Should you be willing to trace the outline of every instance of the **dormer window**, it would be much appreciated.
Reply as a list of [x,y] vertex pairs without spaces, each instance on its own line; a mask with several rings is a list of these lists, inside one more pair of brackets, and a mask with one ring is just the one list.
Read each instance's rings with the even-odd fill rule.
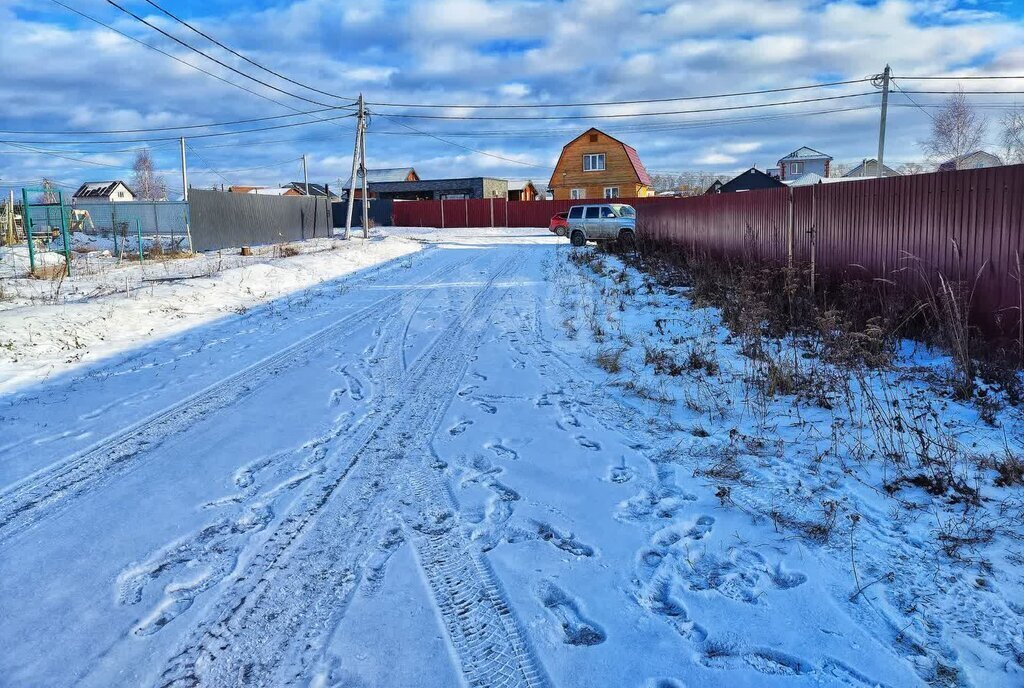
[[583,171],[601,171],[605,170],[605,153],[600,153],[598,154],[587,154],[583,156]]

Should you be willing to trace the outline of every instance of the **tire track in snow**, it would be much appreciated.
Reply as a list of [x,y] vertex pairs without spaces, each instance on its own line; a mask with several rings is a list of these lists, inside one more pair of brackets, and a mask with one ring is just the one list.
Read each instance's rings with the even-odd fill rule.
[[[402,387],[383,400],[383,407],[337,454],[341,460],[331,478],[305,493],[258,553],[231,581],[218,602],[206,612],[162,674],[159,685],[277,685],[301,682],[323,653],[324,639],[337,625],[374,555],[389,505],[402,511],[406,523],[417,533],[416,546],[428,583],[470,685],[538,686],[546,683],[491,572],[459,542],[458,530],[437,532],[455,517],[446,493],[438,484],[423,480],[424,458],[430,456],[429,446],[482,333],[485,314],[495,302],[494,280],[520,261],[507,261],[403,376],[400,354],[390,356],[389,373]],[[403,478],[412,480],[412,496],[401,504]],[[465,613],[465,603],[471,602],[475,611]]]
[[[223,379],[81,452],[37,472],[0,493],[0,543],[24,531],[45,518],[51,516],[76,498],[138,464],[146,454],[172,436],[211,414],[240,400],[260,388],[260,382],[292,368],[296,359],[306,356],[372,317],[383,317],[399,308],[402,298],[416,289],[414,285],[386,296],[329,325],[268,357]],[[456,269],[457,263],[440,268],[416,284],[427,282]]]

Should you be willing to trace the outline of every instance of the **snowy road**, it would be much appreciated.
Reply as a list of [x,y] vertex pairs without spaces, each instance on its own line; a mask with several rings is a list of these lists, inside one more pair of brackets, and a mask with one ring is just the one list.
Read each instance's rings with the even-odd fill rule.
[[[682,441],[652,422],[653,411],[609,387],[560,330],[554,242],[542,235],[499,239],[492,235],[459,244],[444,244],[321,287],[303,300],[287,299],[194,329],[78,373],[0,398],[0,684],[14,686],[124,685],[501,686],[919,685],[920,679],[870,621],[855,622],[836,600],[845,569],[817,577],[818,555],[721,505],[715,495],[656,456]],[[663,561],[690,560],[690,579],[667,575]]]

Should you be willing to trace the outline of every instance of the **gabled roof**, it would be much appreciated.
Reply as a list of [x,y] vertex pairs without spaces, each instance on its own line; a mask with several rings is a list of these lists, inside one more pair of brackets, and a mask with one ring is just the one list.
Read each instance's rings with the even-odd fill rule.
[[113,180],[111,181],[85,182],[79,188],[73,195],[73,197],[80,198],[97,198],[110,197],[118,185],[123,185],[134,197],[134,193],[122,180]]
[[593,132],[601,134],[623,146],[624,149],[638,178],[639,183],[648,186],[654,186],[650,176],[640,160],[638,153],[634,148],[596,128],[592,127],[573,139],[563,146],[562,153],[559,158],[564,154],[566,148],[584,136],[586,136]]
[[[842,176],[843,178],[874,177],[878,177],[878,161],[875,159],[866,159]],[[882,176],[901,176],[900,173],[894,170],[883,163],[882,166]]]
[[[310,196],[318,196],[323,197],[328,195],[325,186],[321,184],[309,183],[308,186]],[[306,184],[303,182],[292,182],[281,188],[288,189],[293,189],[301,194],[305,195],[306,191]]]
[[[979,167],[999,166],[1003,164],[1001,159],[997,156],[982,150],[978,150],[952,158],[939,165],[938,171],[948,171],[955,170],[964,165]],[[979,165],[976,163],[987,163]]]
[[[399,168],[388,168],[366,169],[366,180],[368,184],[382,182],[405,182],[411,174],[415,179],[413,180],[419,180],[419,176],[413,167],[403,167]],[[351,189],[352,177],[350,176],[346,181],[344,187],[346,189]],[[358,171],[356,177],[357,183],[361,183],[362,176]]]
[[786,186],[782,182],[759,170],[753,167],[734,178],[723,184],[719,189],[721,193],[745,191],[763,189],[776,188]]
[[787,160],[814,159],[826,159],[831,160],[833,157],[826,154],[806,146],[798,149],[785,156],[778,161],[780,163]]

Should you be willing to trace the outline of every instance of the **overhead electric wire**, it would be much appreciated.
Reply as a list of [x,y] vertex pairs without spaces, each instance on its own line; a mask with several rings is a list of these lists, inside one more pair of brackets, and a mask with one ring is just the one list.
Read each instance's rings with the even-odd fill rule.
[[296,110],[293,107],[244,86],[231,81],[198,66],[184,60],[156,46],[150,44],[117,29],[102,21],[66,4],[60,0],[50,0],[54,3],[108,30],[136,43],[161,54],[183,65],[214,78],[224,83],[286,108]]
[[[235,131],[192,134],[188,139],[208,138],[290,128],[300,126],[331,122],[356,116],[353,112],[343,115],[310,121],[285,124]],[[164,141],[177,141],[180,137],[158,137],[133,139],[74,141],[14,141],[14,143],[52,145],[80,145],[125,144]],[[5,139],[0,142],[10,142]]]
[[399,125],[421,134],[453,146],[489,157],[526,166],[538,168],[548,169],[550,166],[530,163],[472,148],[444,138],[428,132],[425,132],[405,123],[394,120],[391,116],[381,114],[381,116],[394,122]]
[[1017,80],[1024,79],[1024,75],[974,75],[954,76],[950,75],[936,76],[904,76],[902,75],[898,77],[904,81],[909,80],[998,80],[1002,79]]
[[127,165],[118,165],[87,160],[64,155],[60,153],[36,149],[30,146],[23,145],[17,142],[0,141],[0,143],[10,146],[26,150],[37,154],[60,158],[67,160],[92,165],[120,169],[125,169]]
[[215,168],[210,165],[202,155],[186,142],[185,145],[187,149],[192,151],[200,160],[204,167],[213,172],[227,183],[230,184],[232,183],[227,177]]
[[150,5],[168,17],[191,30],[221,48],[250,64],[264,71],[290,83],[317,93],[342,100],[355,101],[355,99],[348,96],[343,96],[322,90],[290,78],[253,60],[226,45],[167,10],[152,0],[144,0]]
[[326,107],[314,110],[277,115],[220,122],[201,124],[114,130],[76,130],[54,131],[16,130],[0,130],[0,133],[7,134],[65,135],[103,135],[137,133],[145,133],[217,127],[281,119],[291,117],[302,116],[343,109],[348,112],[347,108]]
[[386,113],[390,117],[447,120],[567,120],[613,119],[686,114],[692,114],[742,110],[845,99],[858,97],[875,96],[875,91],[804,99],[766,103],[738,105],[709,108],[641,113],[627,113],[564,115],[495,116],[489,115],[435,115],[396,113]]
[[630,100],[543,104],[427,104],[378,102],[368,101],[365,105],[372,106],[425,108],[482,109],[547,108],[562,108],[641,104],[713,99],[805,90],[868,82],[870,78],[820,83],[789,87],[717,94]]
[[911,103],[919,109],[934,122],[936,121],[934,116],[928,112],[926,108],[921,105],[915,100],[905,91],[901,88],[895,79],[892,79],[891,82],[894,88],[904,95],[907,99]]
[[333,107],[334,105],[315,100],[284,90],[238,69],[206,53],[183,40],[167,32],[119,4],[113,0],[106,0],[107,3],[141,23],[182,46],[211,61],[241,76],[275,91],[306,102],[325,107]]

